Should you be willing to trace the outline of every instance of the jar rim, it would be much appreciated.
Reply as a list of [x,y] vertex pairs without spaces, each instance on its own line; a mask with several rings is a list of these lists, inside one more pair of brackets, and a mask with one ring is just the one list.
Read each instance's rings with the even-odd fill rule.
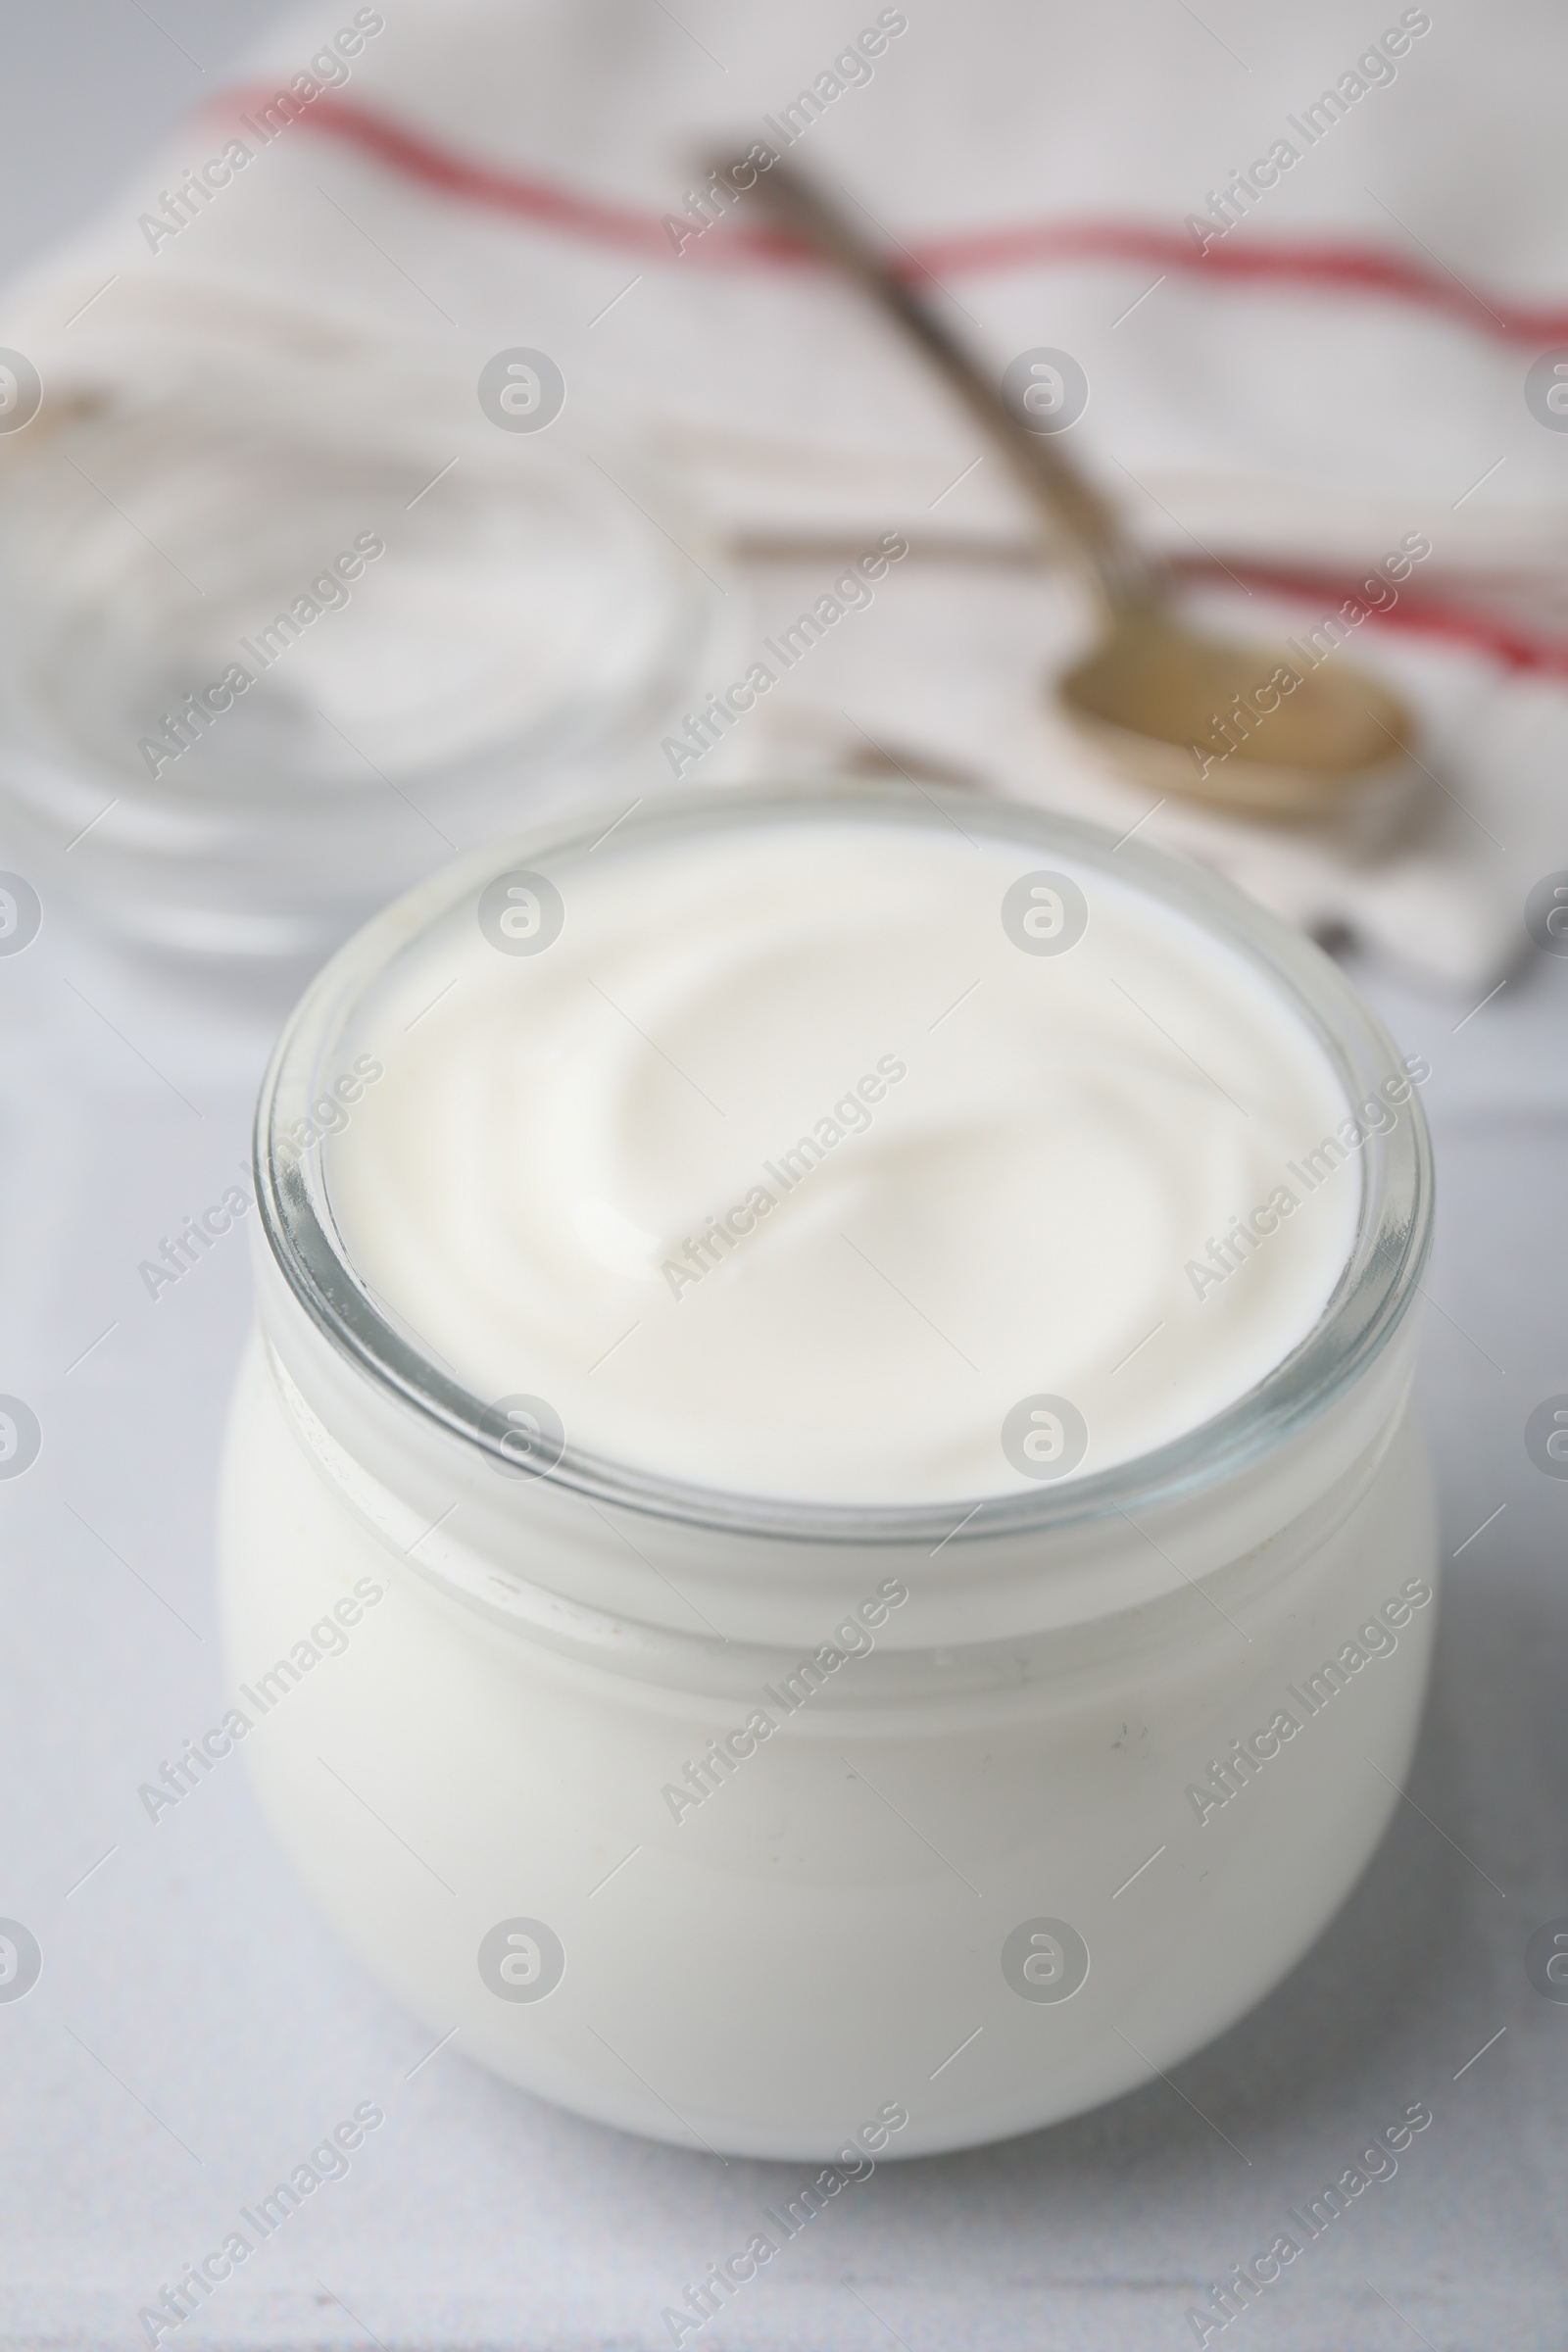
[[[384,1394],[491,1459],[514,1467],[492,1408],[417,1346],[366,1288],[336,1228],[320,1153],[280,1148],[290,1129],[308,1115],[337,1042],[373,986],[438,923],[507,869],[586,856],[618,812],[596,807],[584,815],[544,825],[456,861],[392,903],[344,945],[310,985],[284,1028],[262,1083],[253,1137],[261,1236],[294,1301],[336,1352]],[[1041,1535],[1185,1501],[1245,1473],[1317,1421],[1376,1364],[1411,1307],[1430,1248],[1435,1197],[1430,1137],[1413,1082],[1395,1120],[1363,1139],[1361,1197],[1349,1254],[1312,1329],[1240,1397],[1175,1438],[1107,1469],[970,1503],[963,1540]],[[763,826],[793,815],[924,825],[950,820],[1020,848],[1062,853],[1137,886],[1216,935],[1285,1000],[1330,1059],[1352,1113],[1373,1088],[1403,1072],[1392,1037],[1327,956],[1222,877],[1192,860],[1030,803],[899,782],[815,778],[664,792],[618,817],[621,844],[723,826]],[[807,1500],[745,1494],[666,1477],[565,1441],[537,1478],[599,1504],[718,1533],[838,1545],[945,1544],[968,1498],[902,1504]]]

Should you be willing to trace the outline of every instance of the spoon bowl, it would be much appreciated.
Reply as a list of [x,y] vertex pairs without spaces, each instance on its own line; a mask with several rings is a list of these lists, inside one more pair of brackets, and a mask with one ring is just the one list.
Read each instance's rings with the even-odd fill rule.
[[1400,699],[1351,664],[1311,667],[1297,648],[1228,641],[1192,632],[1157,606],[1123,605],[1091,652],[1054,682],[1055,712],[1104,765],[1162,794],[1183,794],[1260,817],[1325,819],[1348,805],[1407,788],[1418,773],[1411,759],[1412,719]]

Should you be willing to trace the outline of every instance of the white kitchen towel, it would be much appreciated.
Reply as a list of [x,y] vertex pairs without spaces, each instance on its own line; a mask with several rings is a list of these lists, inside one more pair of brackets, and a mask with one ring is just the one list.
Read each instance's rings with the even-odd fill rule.
[[[1357,935],[1413,969],[1480,994],[1524,950],[1527,892],[1568,858],[1559,775],[1568,747],[1568,423],[1552,368],[1568,358],[1568,295],[1556,261],[1568,177],[1552,110],[1568,49],[1568,24],[1528,0],[1482,16],[1331,0],[1305,18],[1267,22],[1231,0],[1193,10],[796,0],[787,13],[728,0],[416,0],[290,18],[234,89],[215,96],[89,229],[11,290],[0,334],[44,379],[39,433],[77,396],[130,402],[203,376],[218,347],[289,385],[288,354],[333,345],[372,410],[396,402],[408,366],[444,372],[459,397],[500,350],[546,351],[580,415],[643,426],[679,450],[757,568],[757,640],[830,591],[846,561],[895,531],[911,552],[729,746],[729,768],[851,758],[972,779],[1075,808],[1206,857],[1301,923]],[[1081,644],[1086,617],[1066,583],[1030,568],[1028,514],[968,422],[856,296],[778,235],[756,199],[704,197],[706,162],[740,163],[763,147],[842,191],[992,368],[1046,348],[1071,355],[1089,391],[1066,444],[1149,542],[1181,565],[1197,609],[1231,628],[1300,633],[1339,613],[1354,659],[1413,695],[1426,722],[1420,806],[1392,835],[1351,822],[1283,830],[1104,780],[1050,728],[1041,681]],[[1412,537],[1432,547],[1390,608],[1363,618],[1368,571]],[[0,463],[26,464],[25,431],[0,440]]]

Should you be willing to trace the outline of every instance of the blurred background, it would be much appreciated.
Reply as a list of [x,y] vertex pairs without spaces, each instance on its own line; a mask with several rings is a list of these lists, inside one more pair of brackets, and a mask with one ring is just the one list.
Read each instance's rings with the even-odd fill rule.
[[[1259,2346],[1557,2347],[1563,2338],[1564,2004],[1527,1975],[1527,1937],[1568,1910],[1563,1472],[1540,1435],[1568,1392],[1561,1233],[1568,1060],[1568,172],[1556,122],[1568,29],[1544,8],[1280,12],[1244,0],[1063,8],[636,0],[288,9],[77,1],[0,30],[0,1390],[26,1406],[38,1443],[0,1483],[2,1914],[37,1937],[43,1974],[0,2012],[5,2145],[0,2331],[17,2346],[141,2343],[137,2311],[221,2236],[221,2219],[363,2099],[386,2108],[387,2130],[180,2338],[235,2346],[645,2346],[668,2340],[658,2315],[794,2176],[621,2139],[528,2101],[425,2039],[335,1948],[270,1849],[237,1772],[152,1828],[135,1788],[221,1707],[211,1592],[213,1476],[250,1298],[239,1241],[150,1291],[165,1240],[247,1176],[250,1105],[270,1043],[304,978],[364,914],[455,852],[555,811],[710,780],[852,768],[1015,793],[1202,857],[1331,946],[1431,1077],[1442,1200],[1422,1384],[1444,1496],[1448,1591],[1437,1685],[1410,1799],[1345,1915],[1265,2007],[1165,2082],[1031,2141],[882,2170],[710,2332],[732,2346],[1149,2346],[1192,2340],[1183,2314],[1408,2101],[1428,2100],[1435,2128],[1244,2327]],[[1093,641],[1093,607],[976,425],[856,294],[708,175],[765,142],[821,182],[995,380],[1046,382],[1061,443],[1208,626],[1332,650],[1405,700],[1420,729],[1399,788],[1284,825],[1118,774],[1054,717],[1046,686]],[[778,683],[734,725],[703,713],[759,661]],[[865,597],[833,586],[875,549],[890,560]]]
[[19,10],[5,27],[7,71],[0,108],[9,172],[5,219],[0,224],[0,265],[8,278],[88,220],[194,104],[286,10],[258,0],[194,5],[178,0],[153,17],[133,7],[88,4],[62,10],[55,18]]

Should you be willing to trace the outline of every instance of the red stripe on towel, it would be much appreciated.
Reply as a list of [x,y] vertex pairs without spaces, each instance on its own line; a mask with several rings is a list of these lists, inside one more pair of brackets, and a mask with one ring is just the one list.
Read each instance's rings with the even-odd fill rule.
[[[1392,298],[1436,313],[1501,340],[1542,349],[1568,342],[1568,309],[1532,306],[1479,290],[1444,270],[1359,243],[1263,238],[1249,230],[1243,241],[1214,242],[1203,255],[1184,230],[1135,220],[1081,219],[1026,222],[917,240],[893,266],[907,277],[984,274],[1051,264],[1089,262],[1130,263],[1206,280],[1217,289],[1263,284]],[[326,92],[299,108],[296,123],[358,147],[389,169],[445,195],[649,260],[725,268],[800,266],[811,260],[808,249],[786,233],[732,220],[678,254],[661,215],[593,197],[528,173],[478,163],[355,100]],[[250,108],[276,102],[276,93],[255,87],[228,94],[215,106]]]

